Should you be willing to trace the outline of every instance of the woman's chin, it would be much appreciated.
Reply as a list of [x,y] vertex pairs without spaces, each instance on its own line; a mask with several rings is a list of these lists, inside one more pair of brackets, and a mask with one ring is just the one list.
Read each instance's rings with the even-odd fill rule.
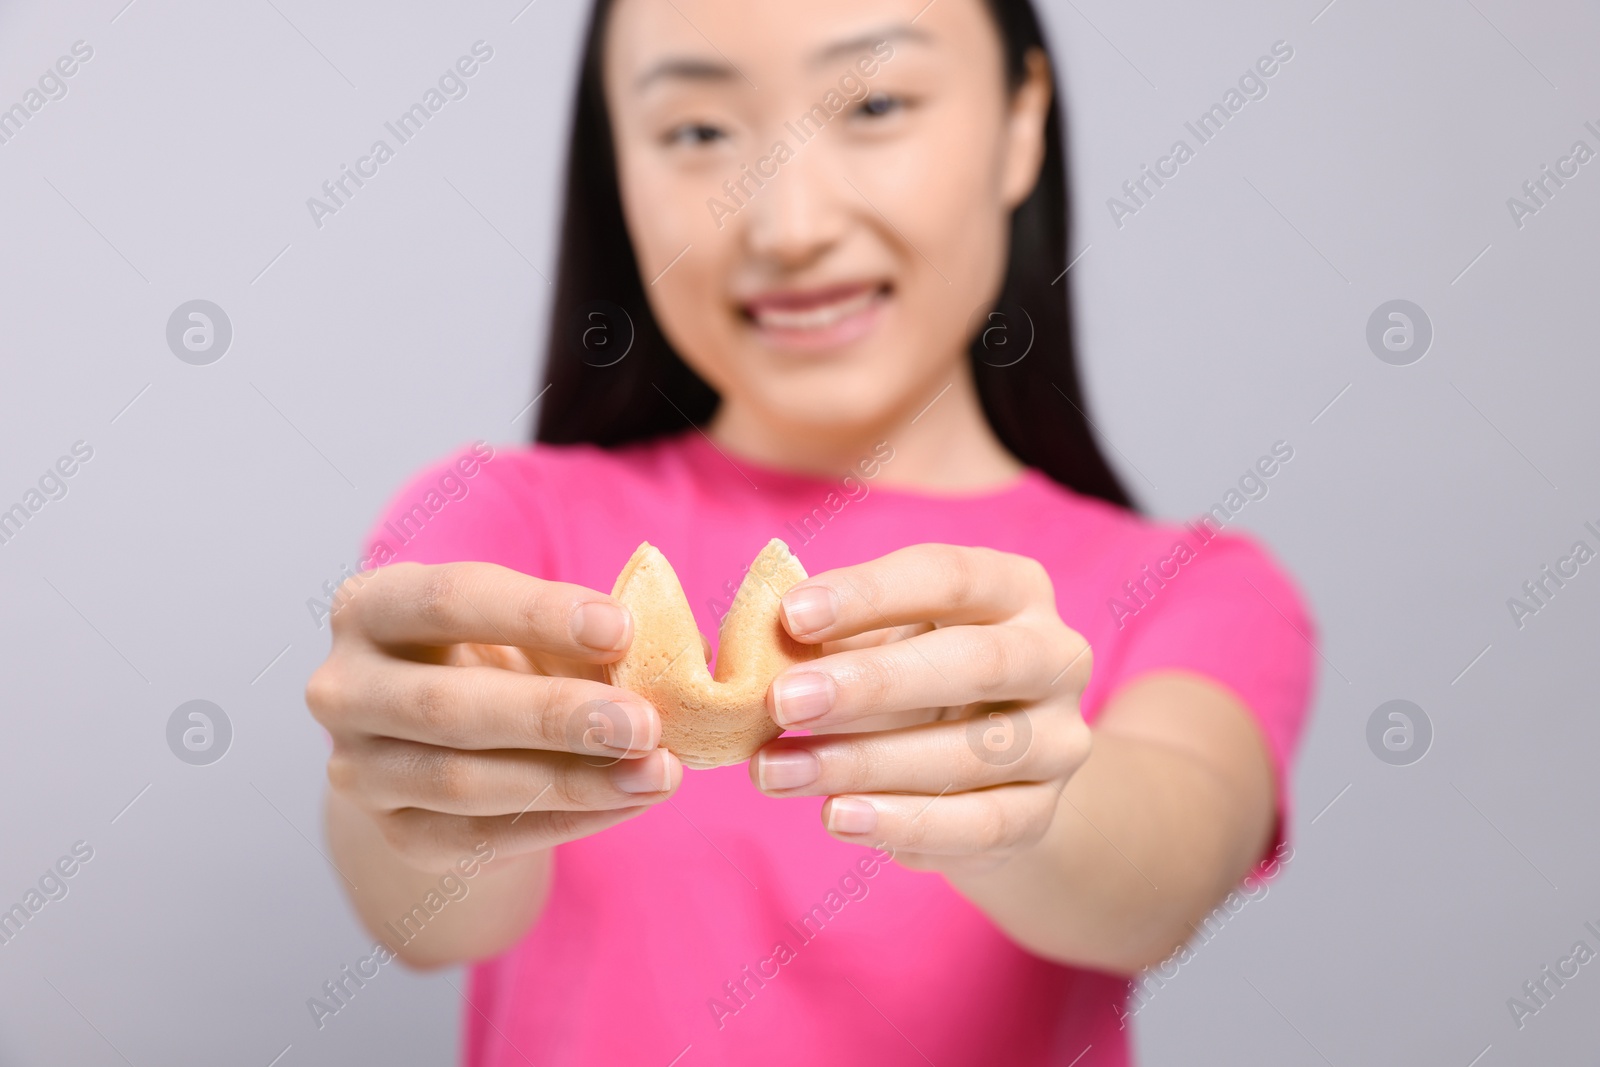
[[888,403],[840,404],[840,390],[826,390],[815,396],[796,396],[792,394],[779,398],[769,398],[773,401],[757,418],[771,428],[783,427],[789,431],[819,439],[845,440],[855,436],[873,433],[885,424],[893,406]]

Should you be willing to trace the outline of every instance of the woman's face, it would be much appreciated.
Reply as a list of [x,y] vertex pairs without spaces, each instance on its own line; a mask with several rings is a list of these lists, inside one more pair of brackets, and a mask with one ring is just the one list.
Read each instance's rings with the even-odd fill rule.
[[616,0],[604,47],[604,84],[615,135],[623,207],[652,310],[675,349],[734,407],[777,428],[845,431],[886,425],[915,412],[964,369],[967,340],[1003,284],[1010,211],[1031,192],[1041,157],[1049,82],[1041,61],[1020,93],[1007,93],[999,33],[981,0]]

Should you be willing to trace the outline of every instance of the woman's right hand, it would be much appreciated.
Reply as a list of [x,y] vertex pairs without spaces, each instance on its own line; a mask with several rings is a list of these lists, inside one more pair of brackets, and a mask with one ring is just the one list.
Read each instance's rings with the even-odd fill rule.
[[419,871],[443,871],[487,841],[498,858],[531,853],[598,832],[667,799],[682,781],[682,764],[660,744],[660,716],[641,696],[603,683],[601,665],[619,659],[633,637],[629,612],[606,594],[572,584],[545,581],[491,563],[466,562],[435,565],[396,563],[348,580],[341,589],[331,621],[333,649],[306,685],[306,704],[333,738],[327,773],[334,793],[369,816],[396,856]]

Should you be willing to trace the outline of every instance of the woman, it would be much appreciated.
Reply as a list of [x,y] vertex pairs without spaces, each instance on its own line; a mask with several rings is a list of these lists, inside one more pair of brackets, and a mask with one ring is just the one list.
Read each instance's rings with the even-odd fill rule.
[[[1141,520],[1091,438],[1073,364],[1066,290],[1065,178],[1055,85],[1036,18],[1027,0],[821,0],[803,5],[732,0],[598,0],[586,44],[570,155],[565,226],[537,445],[528,450],[462,453],[403,488],[367,543],[377,570],[347,584],[335,615],[333,651],[308,684],[307,703],[332,736],[327,834],[358,911],[385,948],[417,967],[475,960],[464,1008],[468,1064],[751,1063],[1125,1064],[1127,976],[1170,954],[1236,883],[1286,848],[1287,769],[1310,695],[1312,625],[1290,580],[1246,537]],[[771,537],[784,538],[812,576],[783,597],[784,626],[824,655],[778,677],[767,698],[774,721],[791,730],[742,767],[684,773],[648,703],[599,680],[633,640],[631,616],[604,592],[641,540],[661,547],[710,633],[744,569]],[[612,758],[584,756],[594,708],[608,708]]]

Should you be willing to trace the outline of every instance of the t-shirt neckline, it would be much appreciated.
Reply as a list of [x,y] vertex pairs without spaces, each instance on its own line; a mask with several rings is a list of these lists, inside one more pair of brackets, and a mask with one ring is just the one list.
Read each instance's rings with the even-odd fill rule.
[[[757,489],[800,490],[837,490],[842,479],[795,471],[743,457],[712,441],[697,427],[681,432],[679,439],[684,450],[695,454],[713,470],[719,465],[732,468]],[[998,502],[1029,490],[1048,476],[1032,466],[1025,466],[1022,472],[1008,482],[972,491],[937,492],[898,485],[872,485],[874,493],[910,500],[937,504],[944,503],[967,505]]]

